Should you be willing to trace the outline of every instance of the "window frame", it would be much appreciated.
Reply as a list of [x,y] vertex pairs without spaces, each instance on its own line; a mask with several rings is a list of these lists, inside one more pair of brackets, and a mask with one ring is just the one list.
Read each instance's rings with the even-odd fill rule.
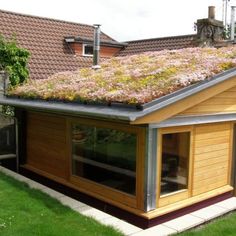
[[[156,201],[157,203],[157,207],[163,207],[171,204],[188,198],[192,196],[192,183],[193,155],[193,142],[194,144],[193,135],[193,126],[185,126],[181,127],[175,127],[163,128],[158,130],[158,139],[159,141],[157,145],[157,159],[158,157],[157,164],[157,197]],[[188,179],[187,189],[185,189],[173,192],[174,193],[165,194],[161,196],[161,184],[162,162],[162,138],[163,134],[179,133],[183,133],[186,132],[190,132],[190,137],[189,158],[188,175],[187,173]]]
[[[145,150],[141,147],[145,147],[145,129],[141,127],[133,127],[127,124],[123,124],[110,122],[101,121],[79,118],[72,118],[67,121],[68,130],[69,154],[69,178],[70,182],[74,184],[79,190],[96,197],[102,200],[106,200],[108,202],[119,202],[134,208],[144,209],[144,190],[144,168],[143,168],[145,161]],[[136,194],[132,195],[110,187],[97,183],[93,181],[73,174],[72,171],[72,130],[73,124],[85,125],[90,126],[95,126],[101,128],[106,128],[113,129],[129,133],[137,134],[136,149]]]
[[88,46],[93,47],[93,45],[91,44],[85,44],[87,43],[84,44],[83,42],[82,47],[82,55],[86,57],[93,57],[93,53],[91,54],[86,54],[85,51],[85,47]]

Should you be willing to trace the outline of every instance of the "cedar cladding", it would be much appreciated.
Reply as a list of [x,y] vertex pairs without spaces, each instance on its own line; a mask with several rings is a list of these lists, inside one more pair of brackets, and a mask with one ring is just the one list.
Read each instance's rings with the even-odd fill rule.
[[218,124],[200,125],[196,126],[195,133],[194,158],[193,181],[193,196],[210,191],[214,189],[219,188],[228,184],[228,178],[230,170],[230,166],[229,162],[230,158],[230,149],[231,127],[231,123],[216,123]]
[[236,86],[223,92],[216,95],[211,98],[206,100],[207,101],[202,102],[197,105],[190,108],[181,113],[180,115],[196,115],[222,113],[228,113],[235,112],[236,110]]
[[27,116],[27,164],[36,168],[40,170],[51,174],[64,179],[67,178],[68,174],[67,146],[68,146],[66,138],[66,119],[62,117],[45,115],[42,115],[38,113],[33,113],[29,112]]

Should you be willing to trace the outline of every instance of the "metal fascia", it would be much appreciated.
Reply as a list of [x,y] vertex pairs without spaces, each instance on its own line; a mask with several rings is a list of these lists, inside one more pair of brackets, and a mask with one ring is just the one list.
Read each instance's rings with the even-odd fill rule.
[[203,124],[220,122],[233,121],[235,121],[236,119],[236,113],[232,113],[230,114],[213,114],[209,115],[193,116],[179,116],[165,120],[159,123],[154,124],[150,124],[150,127],[153,128],[160,128],[178,126],[192,125],[199,124]]

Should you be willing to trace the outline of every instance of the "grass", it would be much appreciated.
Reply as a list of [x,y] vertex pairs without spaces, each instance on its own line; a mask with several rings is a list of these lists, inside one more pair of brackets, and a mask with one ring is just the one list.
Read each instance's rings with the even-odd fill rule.
[[180,236],[196,236],[194,235],[201,236],[212,236],[210,235],[219,236],[235,236],[236,234],[236,211],[225,216],[215,220],[210,223],[199,227],[195,229],[178,234]]
[[74,236],[94,236],[119,236],[124,235],[111,227],[102,225],[91,218],[83,216],[73,211],[69,208],[60,204],[61,203],[38,190],[29,188],[26,184],[17,181],[8,176],[0,173],[0,235],[3,236],[31,236],[35,235],[40,236],[63,236],[67,235]]

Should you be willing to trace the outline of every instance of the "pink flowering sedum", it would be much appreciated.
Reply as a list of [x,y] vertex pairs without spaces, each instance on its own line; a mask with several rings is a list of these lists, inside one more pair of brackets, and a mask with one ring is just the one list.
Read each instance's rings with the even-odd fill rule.
[[214,48],[191,48],[176,50],[167,50],[156,52],[149,52],[136,55],[121,57],[115,57],[107,60],[101,64],[101,69],[97,70],[86,68],[73,72],[66,72],[58,73],[45,80],[30,80],[25,84],[12,89],[8,94],[28,98],[51,99],[74,101],[103,102],[107,103],[114,102],[133,104],[143,104],[182,88],[201,81],[210,79],[217,74],[231,68],[236,67],[236,46],[231,46],[218,49]]

